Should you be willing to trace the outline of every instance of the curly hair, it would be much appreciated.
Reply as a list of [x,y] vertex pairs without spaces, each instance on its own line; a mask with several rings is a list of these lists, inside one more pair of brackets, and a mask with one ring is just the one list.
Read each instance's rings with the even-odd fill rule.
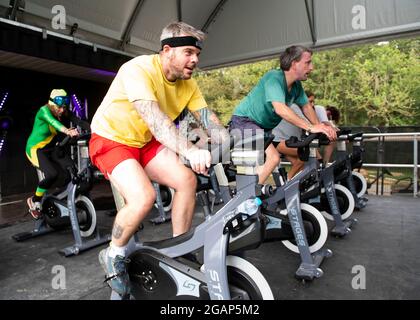
[[329,119],[334,121],[334,122],[338,123],[340,119],[340,113],[337,107],[329,105],[326,107],[327,115],[329,112]]

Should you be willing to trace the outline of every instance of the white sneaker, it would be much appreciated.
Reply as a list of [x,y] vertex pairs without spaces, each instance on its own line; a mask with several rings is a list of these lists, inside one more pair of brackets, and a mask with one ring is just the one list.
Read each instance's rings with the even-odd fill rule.
[[37,220],[42,216],[42,214],[41,210],[42,210],[40,202],[33,202],[32,197],[31,197],[27,199],[27,203],[29,208],[29,212],[34,219]]

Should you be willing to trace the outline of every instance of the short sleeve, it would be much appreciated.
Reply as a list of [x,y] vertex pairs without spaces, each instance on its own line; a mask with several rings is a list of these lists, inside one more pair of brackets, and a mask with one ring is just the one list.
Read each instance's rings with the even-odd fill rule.
[[122,66],[118,75],[119,76],[126,94],[127,98],[131,103],[137,100],[158,101],[156,96],[156,92],[150,73],[138,66],[133,64],[127,64]]
[[324,107],[319,105],[316,105],[315,107],[315,111],[319,121],[322,122],[329,122],[328,117],[326,111]]
[[268,102],[275,102],[286,103],[286,100],[284,88],[282,87],[280,79],[272,74],[273,75],[269,75],[263,85],[264,87],[265,97],[265,101]]
[[187,105],[187,108],[191,111],[196,111],[205,107],[207,107],[207,104],[196,82],[194,80],[193,83],[193,93]]
[[296,81],[297,91],[297,96],[295,100],[295,102],[298,106],[302,107],[306,105],[309,101],[300,82],[301,81],[297,82]]

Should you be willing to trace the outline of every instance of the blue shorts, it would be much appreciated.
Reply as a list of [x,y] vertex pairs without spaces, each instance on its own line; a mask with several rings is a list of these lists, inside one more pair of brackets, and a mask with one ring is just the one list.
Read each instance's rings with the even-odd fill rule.
[[230,122],[229,123],[229,129],[230,131],[234,131],[241,132],[242,136],[247,135],[251,135],[253,136],[257,134],[257,132],[260,134],[267,133],[271,133],[271,129],[265,129],[260,126],[251,119],[247,117],[243,116],[239,116],[233,115]]
[[[265,137],[267,134],[271,134],[271,130],[262,128],[256,123],[254,121],[247,117],[233,115],[229,123],[229,127],[230,133],[235,139],[237,141],[244,139],[245,141],[249,141],[248,139],[252,137],[257,136],[264,139],[258,139],[250,145],[243,145],[244,148],[250,147],[255,150],[259,148],[265,148],[268,146],[264,146]],[[260,146],[259,143],[263,143]]]

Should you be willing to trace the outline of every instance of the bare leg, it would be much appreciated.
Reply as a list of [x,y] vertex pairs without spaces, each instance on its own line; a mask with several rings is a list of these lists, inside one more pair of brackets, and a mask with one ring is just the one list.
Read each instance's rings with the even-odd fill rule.
[[145,168],[145,171],[152,180],[160,184],[173,188],[175,191],[172,209],[172,218],[173,234],[178,235],[187,232],[191,227],[195,206],[197,180],[195,175],[192,170],[188,168],[181,162],[176,154],[169,149],[165,148],[152,159]]
[[286,157],[291,163],[291,168],[288,173],[288,179],[290,179],[294,177],[298,172],[302,170],[304,166],[304,162],[300,160],[298,156],[297,149],[295,148],[290,148],[285,145],[285,141],[281,141],[278,145],[277,147],[277,151],[282,154],[286,155]]
[[150,181],[141,165],[135,159],[128,159],[117,165],[109,176],[112,183],[117,190],[125,200],[125,204],[117,214],[112,231],[112,243],[119,247],[125,246],[136,231],[141,222],[147,215],[150,211],[153,205],[156,196],[155,191]]
[[332,154],[336,146],[336,142],[330,142],[330,144],[325,146],[324,149],[324,153],[323,160],[325,165],[327,165],[330,161]]
[[264,184],[267,179],[276,167],[280,162],[280,157],[276,149],[273,145],[274,144],[270,144],[266,150],[265,149],[266,159],[265,164],[259,167],[258,166],[257,172],[259,176],[259,184]]

